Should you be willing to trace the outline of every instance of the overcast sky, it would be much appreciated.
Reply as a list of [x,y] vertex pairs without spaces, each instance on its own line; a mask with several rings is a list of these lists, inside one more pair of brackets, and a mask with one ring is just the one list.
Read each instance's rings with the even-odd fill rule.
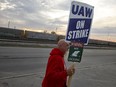
[[[46,30],[49,32],[54,31],[58,33],[56,34],[66,34],[66,32],[68,24],[69,14],[71,2],[73,0],[0,0],[0,27],[8,27],[8,21],[9,23],[10,21],[10,25],[9,27],[13,28],[23,29],[43,31]],[[116,41],[116,0],[77,0],[91,5],[94,6],[94,15],[92,24],[91,29],[90,38],[92,38],[104,40]]]

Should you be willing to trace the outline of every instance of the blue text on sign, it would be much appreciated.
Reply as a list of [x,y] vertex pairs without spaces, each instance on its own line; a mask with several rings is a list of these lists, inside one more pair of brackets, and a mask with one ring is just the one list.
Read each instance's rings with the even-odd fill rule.
[[72,7],[71,11],[73,15],[76,15],[90,18],[92,15],[93,9],[89,8],[90,7],[81,6],[73,4]]

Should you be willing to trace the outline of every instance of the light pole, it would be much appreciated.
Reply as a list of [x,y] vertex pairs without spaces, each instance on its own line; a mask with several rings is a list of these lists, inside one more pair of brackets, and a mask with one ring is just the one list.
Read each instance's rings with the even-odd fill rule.
[[110,39],[110,32],[108,30],[108,34],[107,41],[109,47]]
[[10,21],[8,21],[8,29],[10,26]]

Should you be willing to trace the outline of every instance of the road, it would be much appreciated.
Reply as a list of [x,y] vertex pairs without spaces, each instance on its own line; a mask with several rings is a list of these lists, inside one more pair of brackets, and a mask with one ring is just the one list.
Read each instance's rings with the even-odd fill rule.
[[[0,87],[41,87],[41,82],[43,78],[48,57],[51,50],[51,48],[40,48],[14,47],[0,47]],[[71,87],[115,87],[116,85],[116,50],[102,49],[84,49],[84,50],[81,63],[76,63],[76,71],[75,75],[74,75],[71,83]],[[67,56],[65,56],[66,64],[68,68],[72,63],[67,61]]]

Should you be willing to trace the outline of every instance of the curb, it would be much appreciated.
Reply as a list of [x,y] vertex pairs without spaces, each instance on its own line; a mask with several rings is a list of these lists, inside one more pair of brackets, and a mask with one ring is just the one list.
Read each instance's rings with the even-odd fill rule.
[[[0,78],[0,80],[8,79],[15,78],[25,77],[30,76],[37,76],[39,74],[32,73],[30,74],[26,74],[13,76],[5,77]],[[42,79],[42,76],[41,77]]]

